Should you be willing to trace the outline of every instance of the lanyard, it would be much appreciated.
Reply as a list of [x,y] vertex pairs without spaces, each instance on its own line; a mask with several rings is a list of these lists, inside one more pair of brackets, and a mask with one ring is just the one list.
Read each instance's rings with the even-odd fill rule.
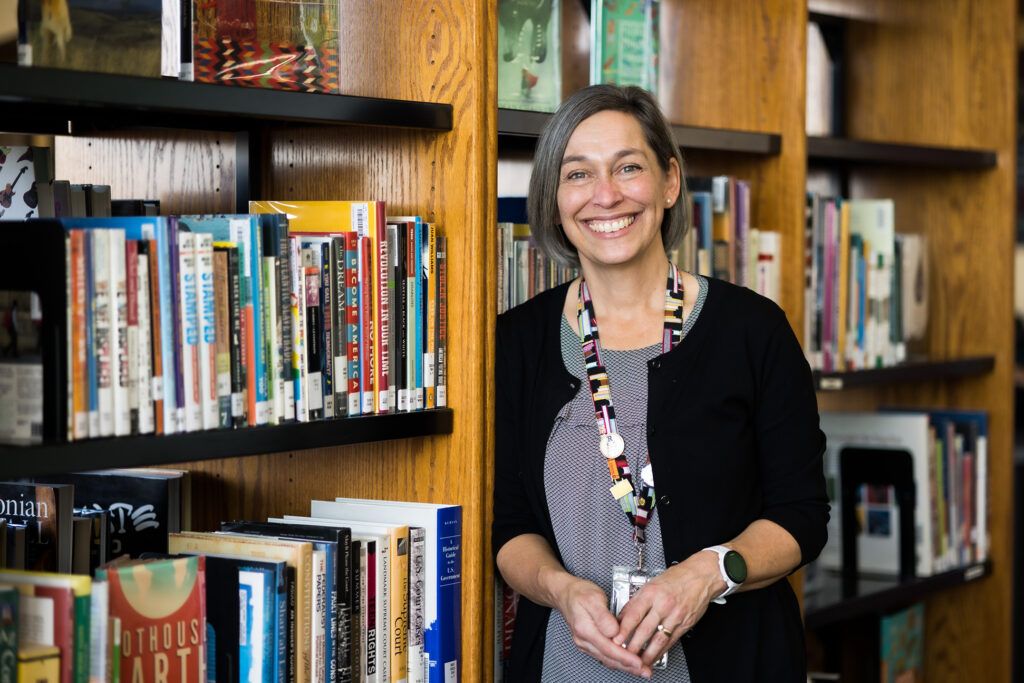
[[[585,281],[581,280],[578,307],[578,320],[585,363],[594,404],[597,427],[601,436],[600,449],[607,462],[613,484],[611,492],[634,527],[634,538],[638,548],[638,565],[642,563],[642,545],[645,540],[646,527],[656,503],[653,476],[648,453],[641,475],[641,489],[637,491],[624,449],[623,438],[617,433],[614,409],[607,372],[602,362],[597,322],[592,301]],[[661,352],[666,353],[676,346],[682,338],[684,293],[676,265],[670,264],[664,302],[664,327]]]

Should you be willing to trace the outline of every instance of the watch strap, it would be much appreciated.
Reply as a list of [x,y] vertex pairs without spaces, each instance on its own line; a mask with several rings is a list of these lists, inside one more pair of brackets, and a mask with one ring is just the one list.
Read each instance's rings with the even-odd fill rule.
[[727,586],[724,592],[711,601],[717,604],[726,604],[725,598],[737,590],[741,584],[732,580],[729,576],[725,566],[725,555],[733,550],[722,545],[717,545],[702,549],[702,551],[709,551],[717,553],[720,573]]

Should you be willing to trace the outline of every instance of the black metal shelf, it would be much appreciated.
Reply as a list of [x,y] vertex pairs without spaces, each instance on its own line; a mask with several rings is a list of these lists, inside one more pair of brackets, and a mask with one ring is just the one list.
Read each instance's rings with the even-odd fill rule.
[[814,371],[813,376],[816,389],[820,391],[836,391],[850,388],[922,381],[952,379],[980,375],[993,371],[995,364],[995,356],[979,356],[943,361],[913,361],[890,367],[866,369],[848,372],[826,372]]
[[27,477],[87,469],[150,466],[292,451],[376,441],[452,433],[454,415],[449,408],[414,412],[366,416],[228,430],[214,430],[171,435],[119,437],[32,446],[0,446],[0,468],[3,478]]
[[831,165],[862,164],[876,164],[968,170],[994,168],[997,163],[997,154],[993,150],[888,143],[856,140],[834,137],[807,136],[807,155],[810,162]]
[[986,560],[932,576],[900,583],[894,579],[888,580],[861,579],[857,597],[845,599],[839,599],[841,581],[838,572],[826,572],[822,587],[816,592],[805,596],[805,624],[807,629],[816,630],[832,626],[839,626],[851,620],[863,617],[875,617],[901,609],[928,597],[932,594],[977,580],[991,573],[991,562]]
[[0,130],[11,132],[65,134],[91,131],[148,127],[235,131],[271,123],[334,125],[360,124],[451,131],[453,123],[452,105],[343,95],[293,92],[88,72],[0,64]]
[[[744,153],[762,155],[778,155],[781,149],[781,135],[770,133],[759,133],[735,130],[677,125],[672,125],[677,144],[685,150],[705,150]],[[506,146],[532,148],[538,138],[550,119],[552,114],[520,110],[498,109],[498,127],[499,145]]]

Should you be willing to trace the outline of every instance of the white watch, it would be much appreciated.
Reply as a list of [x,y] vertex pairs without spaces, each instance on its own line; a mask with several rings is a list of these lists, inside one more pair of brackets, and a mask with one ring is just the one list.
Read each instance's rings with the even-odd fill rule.
[[741,555],[736,551],[721,545],[711,546],[702,550],[714,552],[718,555],[718,562],[721,575],[727,586],[724,591],[712,601],[717,604],[726,604],[725,598],[737,590],[747,578],[747,570],[745,561]]

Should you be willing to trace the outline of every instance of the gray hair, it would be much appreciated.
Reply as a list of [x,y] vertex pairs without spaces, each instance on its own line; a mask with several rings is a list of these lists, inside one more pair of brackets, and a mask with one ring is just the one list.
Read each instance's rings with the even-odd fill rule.
[[640,87],[599,84],[584,88],[571,95],[558,109],[537,142],[529,188],[527,207],[532,236],[537,246],[550,258],[561,264],[578,267],[580,263],[577,251],[567,238],[562,227],[557,200],[562,161],[569,138],[581,122],[602,111],[619,111],[632,116],[640,125],[646,141],[653,151],[663,171],[668,173],[671,159],[676,159],[680,173],[680,193],[677,201],[665,209],[661,230],[663,244],[667,252],[676,247],[686,233],[691,221],[691,203],[685,184],[684,162],[670,127],[652,95]]

